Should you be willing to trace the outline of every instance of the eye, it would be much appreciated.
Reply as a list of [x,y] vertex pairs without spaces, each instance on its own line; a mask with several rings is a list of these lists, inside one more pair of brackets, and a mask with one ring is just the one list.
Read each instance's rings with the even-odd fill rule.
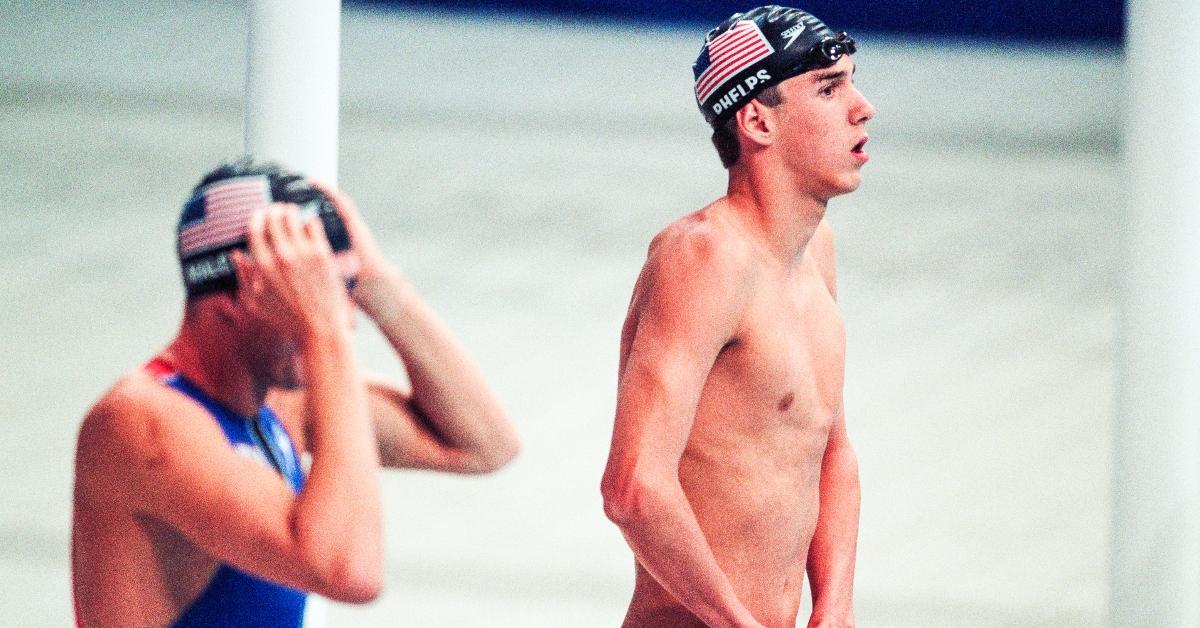
[[821,89],[819,93],[823,96],[832,96],[836,89],[836,84],[830,83]]

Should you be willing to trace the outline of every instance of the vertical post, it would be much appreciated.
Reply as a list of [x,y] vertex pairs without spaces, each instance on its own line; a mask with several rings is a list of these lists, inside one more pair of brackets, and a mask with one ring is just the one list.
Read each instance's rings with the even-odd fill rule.
[[248,60],[245,112],[245,147],[247,153],[260,160],[270,160],[307,175],[337,184],[340,26],[341,0],[250,0]]
[[[1169,0],[1132,0],[1127,3],[1126,87],[1129,91],[1125,143],[1129,214],[1126,257],[1120,263],[1124,276],[1118,337],[1117,412],[1114,434],[1113,521],[1108,624],[1114,627],[1151,626],[1159,627],[1200,626],[1200,47],[1193,42],[1200,29],[1200,2]],[[1114,77],[1113,86],[1118,89],[1122,77]]]
[[[246,153],[261,161],[274,161],[291,170],[336,185],[338,169],[340,30],[341,0],[248,0],[249,33],[244,126]],[[309,596],[305,611],[304,626],[324,626],[327,618],[327,602],[315,594]]]

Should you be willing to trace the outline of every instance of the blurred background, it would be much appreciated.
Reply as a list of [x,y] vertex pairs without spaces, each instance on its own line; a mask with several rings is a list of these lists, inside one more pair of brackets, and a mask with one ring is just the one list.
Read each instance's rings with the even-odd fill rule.
[[[869,126],[871,162],[859,192],[833,200],[828,214],[838,238],[840,300],[848,328],[846,417],[860,459],[863,493],[856,608],[861,626],[1095,626],[1105,622],[1118,250],[1122,228],[1123,6],[1118,0],[812,1],[802,6],[859,40],[857,83],[880,111]],[[663,225],[723,194],[725,177],[692,96],[690,67],[707,29],[745,5],[722,1],[346,3],[343,14],[340,183],[358,202],[380,241],[481,363],[524,437],[524,452],[496,476],[466,478],[417,472],[386,473],[387,584],[383,597],[365,607],[332,606],[333,626],[617,626],[632,592],[632,555],[602,511],[598,488],[612,424],[619,327],[649,240]],[[172,236],[180,205],[202,172],[241,153],[247,23],[244,3],[232,1],[0,1],[0,350],[5,370],[0,382],[0,623],[15,626],[71,626],[68,552],[74,439],[81,417],[117,376],[153,355],[177,329],[181,299]],[[362,324],[357,341],[363,363],[402,378],[380,335]]]

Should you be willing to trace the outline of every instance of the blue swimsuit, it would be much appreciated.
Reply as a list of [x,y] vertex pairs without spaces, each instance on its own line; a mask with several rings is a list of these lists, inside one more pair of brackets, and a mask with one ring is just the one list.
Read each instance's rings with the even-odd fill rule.
[[[298,628],[303,625],[307,595],[303,592],[251,575],[226,564],[220,564],[209,584],[172,625],[179,628],[206,626],[235,627]],[[204,406],[219,424],[231,444],[238,453],[266,462],[282,475],[297,493],[302,487],[305,479],[294,445],[275,414],[264,404],[255,419],[246,419],[221,406],[180,375],[173,374],[163,379],[164,383]]]

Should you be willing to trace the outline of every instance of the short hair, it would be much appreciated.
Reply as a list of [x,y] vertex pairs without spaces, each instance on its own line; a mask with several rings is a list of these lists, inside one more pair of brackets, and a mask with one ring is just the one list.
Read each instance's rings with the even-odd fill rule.
[[249,155],[234,160],[225,162],[205,174],[192,191],[193,196],[208,185],[228,179],[253,176],[264,176],[268,178],[272,197],[275,201],[302,204],[312,200],[318,193],[306,183],[297,186],[296,182],[305,182],[305,178],[300,174],[287,170],[273,162],[257,162]]
[[[727,169],[736,164],[740,158],[740,145],[737,130],[737,119],[736,115],[717,127],[715,127],[711,138],[723,166]],[[768,107],[774,108],[783,103],[783,97],[778,84],[769,87],[757,94],[754,99]]]

